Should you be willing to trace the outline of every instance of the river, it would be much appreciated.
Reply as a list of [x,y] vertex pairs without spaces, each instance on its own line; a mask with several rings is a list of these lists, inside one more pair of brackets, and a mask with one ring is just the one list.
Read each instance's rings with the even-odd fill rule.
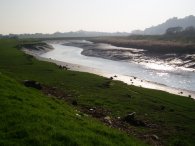
[[41,57],[48,58],[55,60],[88,67],[96,69],[101,71],[119,75],[127,76],[131,77],[133,76],[139,78],[141,82],[143,82],[142,80],[159,84],[165,86],[172,87],[177,89],[181,89],[185,90],[192,91],[192,93],[195,93],[195,72],[179,69],[175,69],[169,66],[158,65],[154,63],[144,65],[131,62],[110,60],[96,57],[91,57],[82,55],[81,53],[83,50],[82,48],[70,46],[63,45],[59,43],[50,43],[50,45],[54,48],[53,50],[48,52],[41,55]]

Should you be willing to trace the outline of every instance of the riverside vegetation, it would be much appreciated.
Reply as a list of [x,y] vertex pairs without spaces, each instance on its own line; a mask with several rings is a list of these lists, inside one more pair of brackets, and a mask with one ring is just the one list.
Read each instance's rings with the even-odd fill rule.
[[[148,62],[154,62],[152,61],[159,62],[163,62],[175,67],[183,67],[194,70],[195,68],[195,29],[194,27],[193,31],[188,32],[187,30],[176,33],[175,34],[175,29],[179,29],[177,27],[175,28],[170,28],[166,31],[170,32],[163,35],[133,35],[126,37],[101,37],[91,38],[87,39],[89,40],[96,43],[104,43],[113,45],[113,46],[129,48],[135,48],[142,52],[132,52],[129,50],[123,50],[122,52],[122,49],[117,50],[115,49],[111,50],[111,49],[107,50],[101,49],[89,49],[82,54],[84,54],[97,57],[101,57],[111,59],[123,59],[128,61],[139,62],[137,63],[143,62],[147,63]],[[122,55],[124,52],[124,54],[128,54],[129,52],[135,54],[135,56],[133,55]],[[174,34],[170,33],[174,30]],[[98,54],[99,56],[95,55]],[[117,53],[120,52],[122,53]]]
[[[165,92],[126,85],[126,84],[119,81],[115,81],[92,74],[72,71],[61,68],[54,64],[36,60],[34,57],[24,54],[21,50],[21,43],[26,44],[33,44],[40,43],[39,41],[10,39],[2,39],[0,42],[0,107],[0,138],[0,145],[147,145],[183,145],[194,145],[195,141],[195,103],[193,99],[171,94]],[[38,82],[43,86],[44,90],[40,90],[24,87],[23,80],[33,80]],[[123,121],[127,115],[135,113],[135,122]]]

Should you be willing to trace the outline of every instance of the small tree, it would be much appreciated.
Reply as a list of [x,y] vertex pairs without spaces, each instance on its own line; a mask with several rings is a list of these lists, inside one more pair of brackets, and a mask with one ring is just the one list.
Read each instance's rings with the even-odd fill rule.
[[179,26],[177,27],[171,27],[166,30],[166,34],[171,35],[177,34],[183,31],[183,28]]

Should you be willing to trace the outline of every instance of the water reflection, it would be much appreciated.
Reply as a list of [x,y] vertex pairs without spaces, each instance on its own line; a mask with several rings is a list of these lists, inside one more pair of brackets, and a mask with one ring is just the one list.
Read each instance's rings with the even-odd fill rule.
[[65,46],[58,44],[53,44],[51,45],[55,48],[54,50],[49,52],[42,55],[42,57],[50,58],[61,61],[76,64],[85,66],[93,68],[112,73],[128,76],[135,76],[141,79],[148,80],[146,81],[158,82],[156,83],[167,85],[167,86],[194,91],[195,91],[195,73],[179,69],[175,69],[172,67],[164,65],[154,64],[156,63],[144,64],[138,64],[130,62],[118,61],[116,61],[105,59],[94,57],[90,57],[81,55],[81,53],[82,49],[77,47]]
[[170,71],[173,70],[171,71],[176,70],[173,66],[172,66],[164,64],[152,63],[145,63],[144,66],[145,64],[146,68],[157,70],[165,70]]

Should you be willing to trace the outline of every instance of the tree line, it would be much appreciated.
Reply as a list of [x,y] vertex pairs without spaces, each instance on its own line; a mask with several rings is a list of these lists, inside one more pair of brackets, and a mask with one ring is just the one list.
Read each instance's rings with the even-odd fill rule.
[[190,26],[185,28],[179,26],[177,27],[171,27],[167,29],[165,35],[175,35],[178,36],[176,35],[190,36],[195,36],[195,27],[194,26]]

